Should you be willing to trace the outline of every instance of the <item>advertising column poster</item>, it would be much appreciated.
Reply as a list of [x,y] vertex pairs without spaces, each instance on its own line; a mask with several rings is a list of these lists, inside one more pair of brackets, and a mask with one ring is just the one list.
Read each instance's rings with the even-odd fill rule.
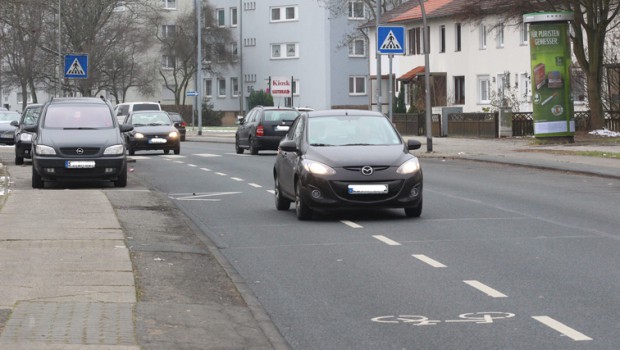
[[524,23],[530,23],[529,32],[531,64],[531,73],[534,125],[534,131],[535,137],[573,137],[575,132],[575,126],[573,110],[573,99],[571,93],[571,79],[570,75],[571,55],[569,37],[569,22],[573,17],[572,13],[542,13],[524,15]]

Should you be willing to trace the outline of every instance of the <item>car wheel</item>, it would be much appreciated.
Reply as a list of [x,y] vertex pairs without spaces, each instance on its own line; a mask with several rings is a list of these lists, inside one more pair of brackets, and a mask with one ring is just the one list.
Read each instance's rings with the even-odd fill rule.
[[165,151],[164,149],[164,154],[166,154],[166,155],[170,153],[170,150],[166,149]]
[[419,204],[415,207],[408,207],[404,208],[405,214],[408,217],[420,217],[422,212],[422,210],[423,204],[422,199]]
[[127,146],[127,147],[129,155],[135,155],[135,151],[133,147],[130,145]]
[[44,181],[43,181],[41,176],[40,175],[37,171],[34,165],[32,167],[32,188],[43,188],[44,186]]
[[276,174],[274,181],[275,203],[275,205],[278,211],[279,210],[284,211],[289,209],[290,207],[291,201],[286,198],[283,197],[281,191],[278,177]]
[[239,144],[239,140],[237,136],[235,139],[235,149],[237,154],[243,154],[244,150]]
[[114,182],[114,186],[117,187],[126,187],[127,183],[127,167],[124,167],[121,171],[118,178]]
[[301,183],[298,179],[295,191],[295,195],[296,215],[299,220],[311,220],[313,213],[312,209],[308,207],[301,196]]
[[15,165],[22,165],[24,162],[24,157],[22,157],[16,156],[15,159]]
[[176,155],[180,154],[180,146],[174,149],[174,154]]
[[255,138],[251,138],[249,141],[249,146],[250,154],[254,155],[258,155],[259,151],[258,144],[257,146]]

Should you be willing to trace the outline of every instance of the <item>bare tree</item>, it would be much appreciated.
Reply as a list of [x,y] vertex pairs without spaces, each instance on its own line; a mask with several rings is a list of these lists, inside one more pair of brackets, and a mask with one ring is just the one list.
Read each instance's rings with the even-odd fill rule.
[[606,34],[618,26],[619,0],[558,0],[548,1],[528,0],[524,1],[504,0],[469,0],[464,3],[460,13],[464,20],[478,21],[486,16],[495,15],[502,17],[506,23],[519,24],[522,20],[523,14],[545,11],[570,11],[574,13],[574,19],[571,23],[571,37],[573,52],[580,67],[585,74],[588,103],[591,111],[591,129],[600,129],[604,127],[603,80]]

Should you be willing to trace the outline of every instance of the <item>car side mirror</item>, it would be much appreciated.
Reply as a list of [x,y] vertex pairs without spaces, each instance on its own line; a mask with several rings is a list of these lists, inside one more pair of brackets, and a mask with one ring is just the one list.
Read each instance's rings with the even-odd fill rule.
[[131,124],[120,124],[120,131],[123,132],[128,132],[133,130],[134,128],[135,127]]
[[26,125],[25,127],[24,125],[24,130],[28,132],[35,133],[38,131],[38,125]]
[[20,126],[19,125],[19,122],[14,120],[15,121],[11,121],[10,125],[16,127]]
[[407,142],[407,146],[408,150],[415,150],[421,148],[421,142],[417,140],[411,139],[410,138]]
[[244,122],[244,117],[242,116],[237,116],[237,118],[236,122],[238,125],[242,125]]
[[279,145],[279,149],[285,152],[297,152],[298,150],[296,142],[293,140],[282,140]]

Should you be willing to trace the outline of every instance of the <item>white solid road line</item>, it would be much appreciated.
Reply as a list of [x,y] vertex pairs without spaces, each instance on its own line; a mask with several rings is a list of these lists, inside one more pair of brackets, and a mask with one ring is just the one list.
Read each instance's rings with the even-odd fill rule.
[[504,294],[478,281],[474,280],[464,280],[465,283],[481,291],[494,298],[504,298],[508,296]]
[[419,254],[413,254],[412,256],[421,261],[433,267],[438,268],[446,268],[447,266],[427,256]]
[[547,316],[531,316],[536,320],[551,328],[576,341],[586,341],[593,339],[589,337]]
[[382,235],[373,235],[372,237],[385,243],[389,245],[396,246],[400,246],[401,244],[386,237]]
[[345,220],[341,220],[340,222],[352,228],[362,228],[364,227],[351,221]]

